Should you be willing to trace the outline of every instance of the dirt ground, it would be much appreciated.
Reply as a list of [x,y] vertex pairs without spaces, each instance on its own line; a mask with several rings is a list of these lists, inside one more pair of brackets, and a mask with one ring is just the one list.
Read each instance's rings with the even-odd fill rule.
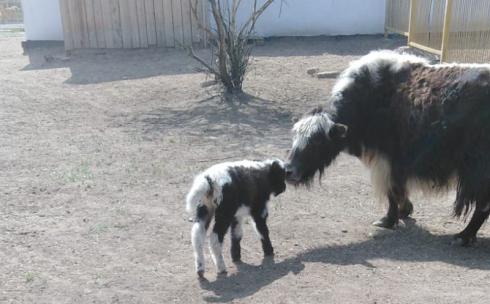
[[24,55],[20,44],[22,37],[0,36],[0,303],[306,303],[487,303],[490,278],[490,230],[483,226],[476,247],[463,248],[451,246],[451,235],[463,228],[464,222],[451,217],[452,194],[436,198],[413,197],[415,212],[413,219],[390,232],[371,226],[385,211],[374,202],[367,171],[357,159],[343,155],[328,171],[322,182],[309,189],[291,188],[271,202],[270,231],[276,254],[274,261],[263,261],[259,242],[250,225],[246,225],[242,256],[244,263],[238,266],[231,264],[226,241],[225,254],[229,272],[227,278],[217,278],[211,260],[207,259],[207,281],[198,282],[194,272],[190,236],[191,227],[184,209],[184,197],[195,173],[217,162],[244,159],[284,158],[289,147],[292,120],[316,105],[325,102],[334,80],[319,80],[306,75],[307,68],[318,67],[324,70],[341,70],[352,60],[374,49],[399,47],[404,41],[376,36],[337,38],[275,39],[256,49],[245,87],[247,94],[232,104],[223,102],[217,89],[200,87],[206,76],[194,71],[196,64],[179,50],[142,50],[82,51],[65,58],[61,46],[48,46],[32,49]]

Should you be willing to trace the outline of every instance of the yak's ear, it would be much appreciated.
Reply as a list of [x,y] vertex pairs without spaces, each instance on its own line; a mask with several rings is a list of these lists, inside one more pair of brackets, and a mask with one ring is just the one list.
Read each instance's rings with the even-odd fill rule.
[[346,137],[347,136],[348,128],[346,125],[338,123],[336,123],[330,128],[328,136],[332,139],[342,139]]

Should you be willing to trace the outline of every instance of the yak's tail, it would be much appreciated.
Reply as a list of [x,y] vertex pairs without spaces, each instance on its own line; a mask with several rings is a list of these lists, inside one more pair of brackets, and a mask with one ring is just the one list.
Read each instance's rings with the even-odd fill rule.
[[199,205],[204,205],[211,209],[213,208],[213,182],[208,176],[200,175],[195,178],[192,186],[189,192],[186,197],[186,211],[190,213],[194,213]]

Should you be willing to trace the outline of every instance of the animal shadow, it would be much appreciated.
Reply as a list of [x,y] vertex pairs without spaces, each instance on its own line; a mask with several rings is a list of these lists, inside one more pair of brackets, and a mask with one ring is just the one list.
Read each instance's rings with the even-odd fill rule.
[[488,263],[488,254],[490,247],[490,239],[480,238],[475,246],[469,248],[453,245],[453,235],[445,235],[435,234],[416,224],[414,220],[405,221],[405,227],[390,231],[386,230],[381,230],[371,238],[361,242],[338,245],[320,247],[301,253],[299,259],[303,262],[309,262],[342,265],[364,265],[372,268],[370,261],[378,259],[407,262],[441,262],[470,269],[490,270],[490,263]]
[[202,289],[214,292],[214,296],[208,296],[204,297],[204,301],[215,303],[226,303],[236,299],[244,298],[254,294],[260,289],[285,276],[291,273],[296,275],[304,269],[304,264],[296,257],[276,263],[273,258],[265,258],[260,265],[252,265],[242,262],[235,264],[238,271],[227,276],[220,276],[214,281],[209,281],[205,279],[200,280],[200,285]]

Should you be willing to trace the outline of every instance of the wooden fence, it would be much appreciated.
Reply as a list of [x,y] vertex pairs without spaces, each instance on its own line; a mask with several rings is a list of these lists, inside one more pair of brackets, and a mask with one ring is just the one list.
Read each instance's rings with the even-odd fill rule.
[[[490,1],[486,0],[387,0],[385,31],[403,34],[408,37],[408,45],[440,56],[442,62],[458,61],[463,62],[478,62],[485,63],[490,61]],[[408,18],[408,29],[405,33],[406,27],[405,18]]]
[[189,46],[196,43],[205,43],[207,34],[199,28],[198,24],[208,24],[206,0],[197,0],[198,17],[191,12],[191,1],[195,4],[195,0],[60,0],[60,6],[64,33],[65,47],[68,50],[83,48],[145,48],[153,46],[164,47],[174,47]]
[[0,24],[13,23],[23,23],[23,16],[21,2],[20,0],[0,0]]

